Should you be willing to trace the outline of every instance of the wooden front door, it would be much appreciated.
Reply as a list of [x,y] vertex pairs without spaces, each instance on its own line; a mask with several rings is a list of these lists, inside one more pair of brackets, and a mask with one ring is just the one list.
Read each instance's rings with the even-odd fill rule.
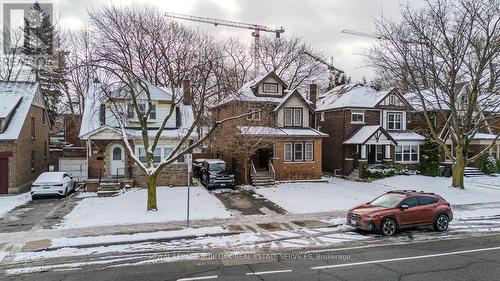
[[7,194],[8,192],[8,179],[9,181],[8,175],[9,177],[8,170],[8,158],[0,158],[0,194]]

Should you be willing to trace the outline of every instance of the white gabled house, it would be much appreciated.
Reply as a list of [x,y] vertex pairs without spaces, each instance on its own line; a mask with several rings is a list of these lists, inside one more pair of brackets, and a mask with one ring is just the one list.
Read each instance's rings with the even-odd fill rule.
[[[103,89],[99,84],[95,84],[89,92],[85,102],[85,107],[80,132],[80,138],[86,142],[87,150],[88,172],[89,178],[126,178],[134,180],[134,184],[144,186],[144,173],[128,154],[127,147],[123,140],[120,122],[127,122],[122,124],[125,130],[127,138],[138,159],[144,163],[146,158],[141,128],[128,93],[118,90],[105,93]],[[174,101],[170,88],[156,86],[146,81],[150,93],[153,106],[148,119],[149,136],[152,141],[163,122],[173,107],[173,111],[166,124],[154,153],[155,162],[160,163],[164,158],[168,157],[174,148],[185,135],[194,122],[194,118],[188,81],[184,81],[183,90],[177,90]],[[158,179],[158,185],[185,185],[187,180],[186,171],[187,165],[182,158],[175,163],[168,166],[163,170]],[[136,98],[140,109],[146,111],[147,107],[147,99],[145,94],[141,94]],[[188,138],[195,139],[197,134],[192,133]]]

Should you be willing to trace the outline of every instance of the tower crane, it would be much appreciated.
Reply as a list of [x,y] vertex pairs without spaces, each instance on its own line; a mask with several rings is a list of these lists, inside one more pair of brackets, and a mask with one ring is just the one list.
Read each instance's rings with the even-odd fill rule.
[[344,73],[344,71],[339,69],[334,66],[333,65],[333,56],[332,59],[332,63],[329,63],[324,60],[321,58],[307,51],[303,51],[303,53],[311,57],[321,63],[327,66],[328,70],[329,70],[333,73],[334,72]]
[[341,31],[341,33],[353,35],[365,37],[368,37],[381,40],[381,39],[385,39],[384,36],[374,33],[357,31],[353,30],[349,30],[345,29]]
[[167,12],[164,16],[171,18],[192,21],[204,23],[212,24],[216,26],[227,26],[237,28],[253,30],[251,34],[254,38],[254,59],[255,69],[258,73],[258,66],[257,59],[259,46],[260,32],[269,32],[275,34],[276,38],[280,38],[281,33],[285,32],[284,28],[282,27],[276,29],[263,25],[246,23],[226,20],[214,18],[195,16],[182,14],[172,13]]

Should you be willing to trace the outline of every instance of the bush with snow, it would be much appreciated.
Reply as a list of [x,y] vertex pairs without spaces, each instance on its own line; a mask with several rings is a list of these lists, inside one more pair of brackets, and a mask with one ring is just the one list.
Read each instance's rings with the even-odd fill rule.
[[401,164],[397,163],[385,165],[376,164],[374,165],[369,165],[364,168],[364,174],[366,178],[373,178],[375,179],[389,177],[399,175],[418,175],[419,171],[415,170],[411,170],[407,168]]

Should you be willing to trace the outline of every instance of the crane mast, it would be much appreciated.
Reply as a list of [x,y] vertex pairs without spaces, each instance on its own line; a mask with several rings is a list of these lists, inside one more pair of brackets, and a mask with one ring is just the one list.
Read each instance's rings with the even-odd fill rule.
[[319,57],[309,52],[305,51],[303,53],[309,56],[327,66],[328,69],[333,72],[335,71],[340,73],[344,73],[345,72],[339,69],[334,66],[333,67],[333,63],[329,63],[325,61]]
[[285,31],[283,27],[277,28],[278,29],[268,27],[263,25],[246,23],[226,20],[214,18],[195,16],[182,14],[172,13],[167,12],[164,16],[171,18],[192,21],[196,22],[212,24],[216,26],[225,26],[237,28],[253,30],[251,34],[254,38],[254,60],[255,72],[258,73],[258,62],[257,64],[259,46],[260,38],[260,32],[267,32],[275,34],[276,38],[280,38],[281,33],[284,33]]

